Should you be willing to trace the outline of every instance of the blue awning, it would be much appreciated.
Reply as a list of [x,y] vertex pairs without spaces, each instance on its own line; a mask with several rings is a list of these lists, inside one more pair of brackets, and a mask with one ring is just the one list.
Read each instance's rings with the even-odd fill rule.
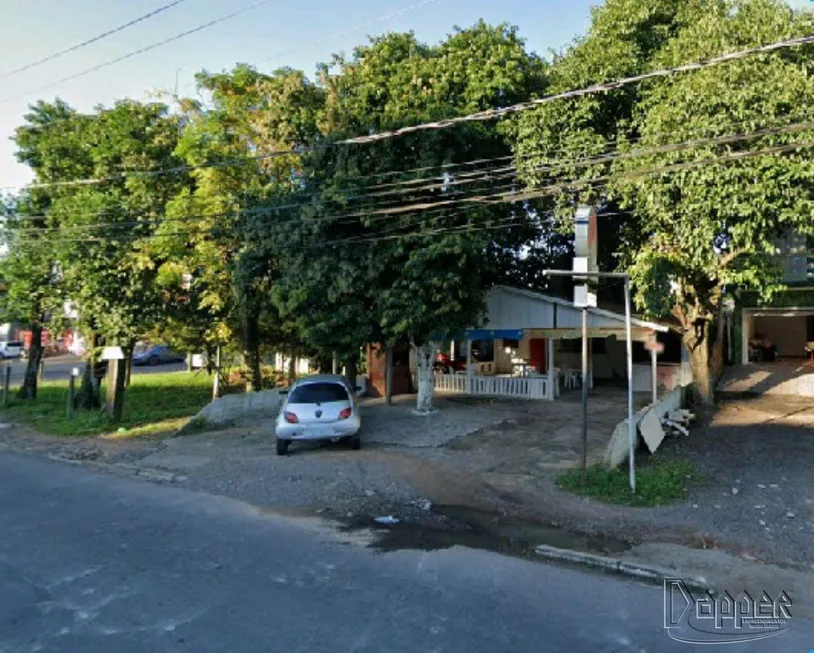
[[472,340],[493,340],[497,339],[508,340],[521,340],[523,337],[523,330],[515,329],[500,329],[496,330],[482,329],[470,329],[465,332],[466,338]]

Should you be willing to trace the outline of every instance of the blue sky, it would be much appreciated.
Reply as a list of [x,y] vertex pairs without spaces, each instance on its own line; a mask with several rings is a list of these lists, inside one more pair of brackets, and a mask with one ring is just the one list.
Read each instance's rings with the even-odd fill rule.
[[[251,4],[256,0],[188,0],[154,18],[72,54],[26,72],[0,80],[0,186],[23,184],[30,179],[30,172],[13,159],[14,145],[7,139],[21,122],[27,104],[41,97],[51,99],[58,95],[82,111],[124,96],[145,99],[159,90],[172,90],[177,83],[182,92],[190,92],[193,74],[200,69],[221,70],[243,61],[270,70],[284,64],[313,73],[316,63],[327,60],[333,52],[347,51],[370,35],[391,31],[414,30],[419,38],[432,43],[442,39],[455,25],[467,26],[482,18],[492,23],[507,22],[519,26],[530,47],[541,54],[552,48],[561,48],[588,25],[590,7],[598,0],[438,0],[389,20],[317,43],[366,22],[421,2],[417,0],[275,0],[243,15],[153,51],[73,81],[11,101],[4,100],[173,35]],[[168,0],[0,0],[0,74],[93,36],[165,4]],[[789,0],[797,6],[812,6],[808,0]],[[260,62],[295,49],[278,60]]]

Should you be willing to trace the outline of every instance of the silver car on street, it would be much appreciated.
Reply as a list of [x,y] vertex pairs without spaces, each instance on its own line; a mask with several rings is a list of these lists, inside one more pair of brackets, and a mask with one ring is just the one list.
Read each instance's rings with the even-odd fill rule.
[[299,379],[292,386],[284,401],[276,423],[276,447],[278,455],[285,455],[291,442],[300,441],[331,440],[348,439],[353,449],[359,449],[361,444],[359,432],[361,424],[356,393],[345,376],[337,375],[317,375]]

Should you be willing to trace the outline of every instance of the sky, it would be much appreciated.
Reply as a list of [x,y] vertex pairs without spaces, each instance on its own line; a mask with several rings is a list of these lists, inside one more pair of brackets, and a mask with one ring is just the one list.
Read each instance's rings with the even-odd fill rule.
[[[170,2],[167,0],[0,0],[0,187],[22,185],[32,178],[28,168],[15,162],[14,145],[9,139],[15,127],[21,124],[28,104],[39,99],[53,100],[57,95],[82,112],[127,97],[144,100],[177,88],[182,94],[194,91],[193,75],[200,70],[221,71],[243,61],[268,72],[284,64],[313,74],[317,63],[329,60],[332,53],[350,50],[370,36],[392,31],[413,30],[421,41],[432,43],[442,40],[455,26],[467,27],[481,18],[492,24],[506,22],[518,26],[530,49],[544,55],[551,49],[560,49],[588,27],[590,7],[600,0],[302,0],[272,0],[239,16],[149,52],[76,79],[39,91],[50,83],[257,3],[260,0],[188,0],[131,28],[28,71],[5,78],[3,74],[99,34]],[[812,6],[811,0],[788,0],[795,6]],[[376,20],[406,8],[411,9],[386,20]]]

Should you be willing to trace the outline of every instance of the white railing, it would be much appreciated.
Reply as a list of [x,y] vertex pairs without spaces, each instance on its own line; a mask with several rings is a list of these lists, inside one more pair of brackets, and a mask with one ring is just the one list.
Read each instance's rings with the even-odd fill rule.
[[471,388],[468,388],[468,378],[466,374],[434,374],[435,390],[441,392],[487,396],[500,396],[517,398],[540,399],[549,399],[548,377],[520,377],[471,375]]

